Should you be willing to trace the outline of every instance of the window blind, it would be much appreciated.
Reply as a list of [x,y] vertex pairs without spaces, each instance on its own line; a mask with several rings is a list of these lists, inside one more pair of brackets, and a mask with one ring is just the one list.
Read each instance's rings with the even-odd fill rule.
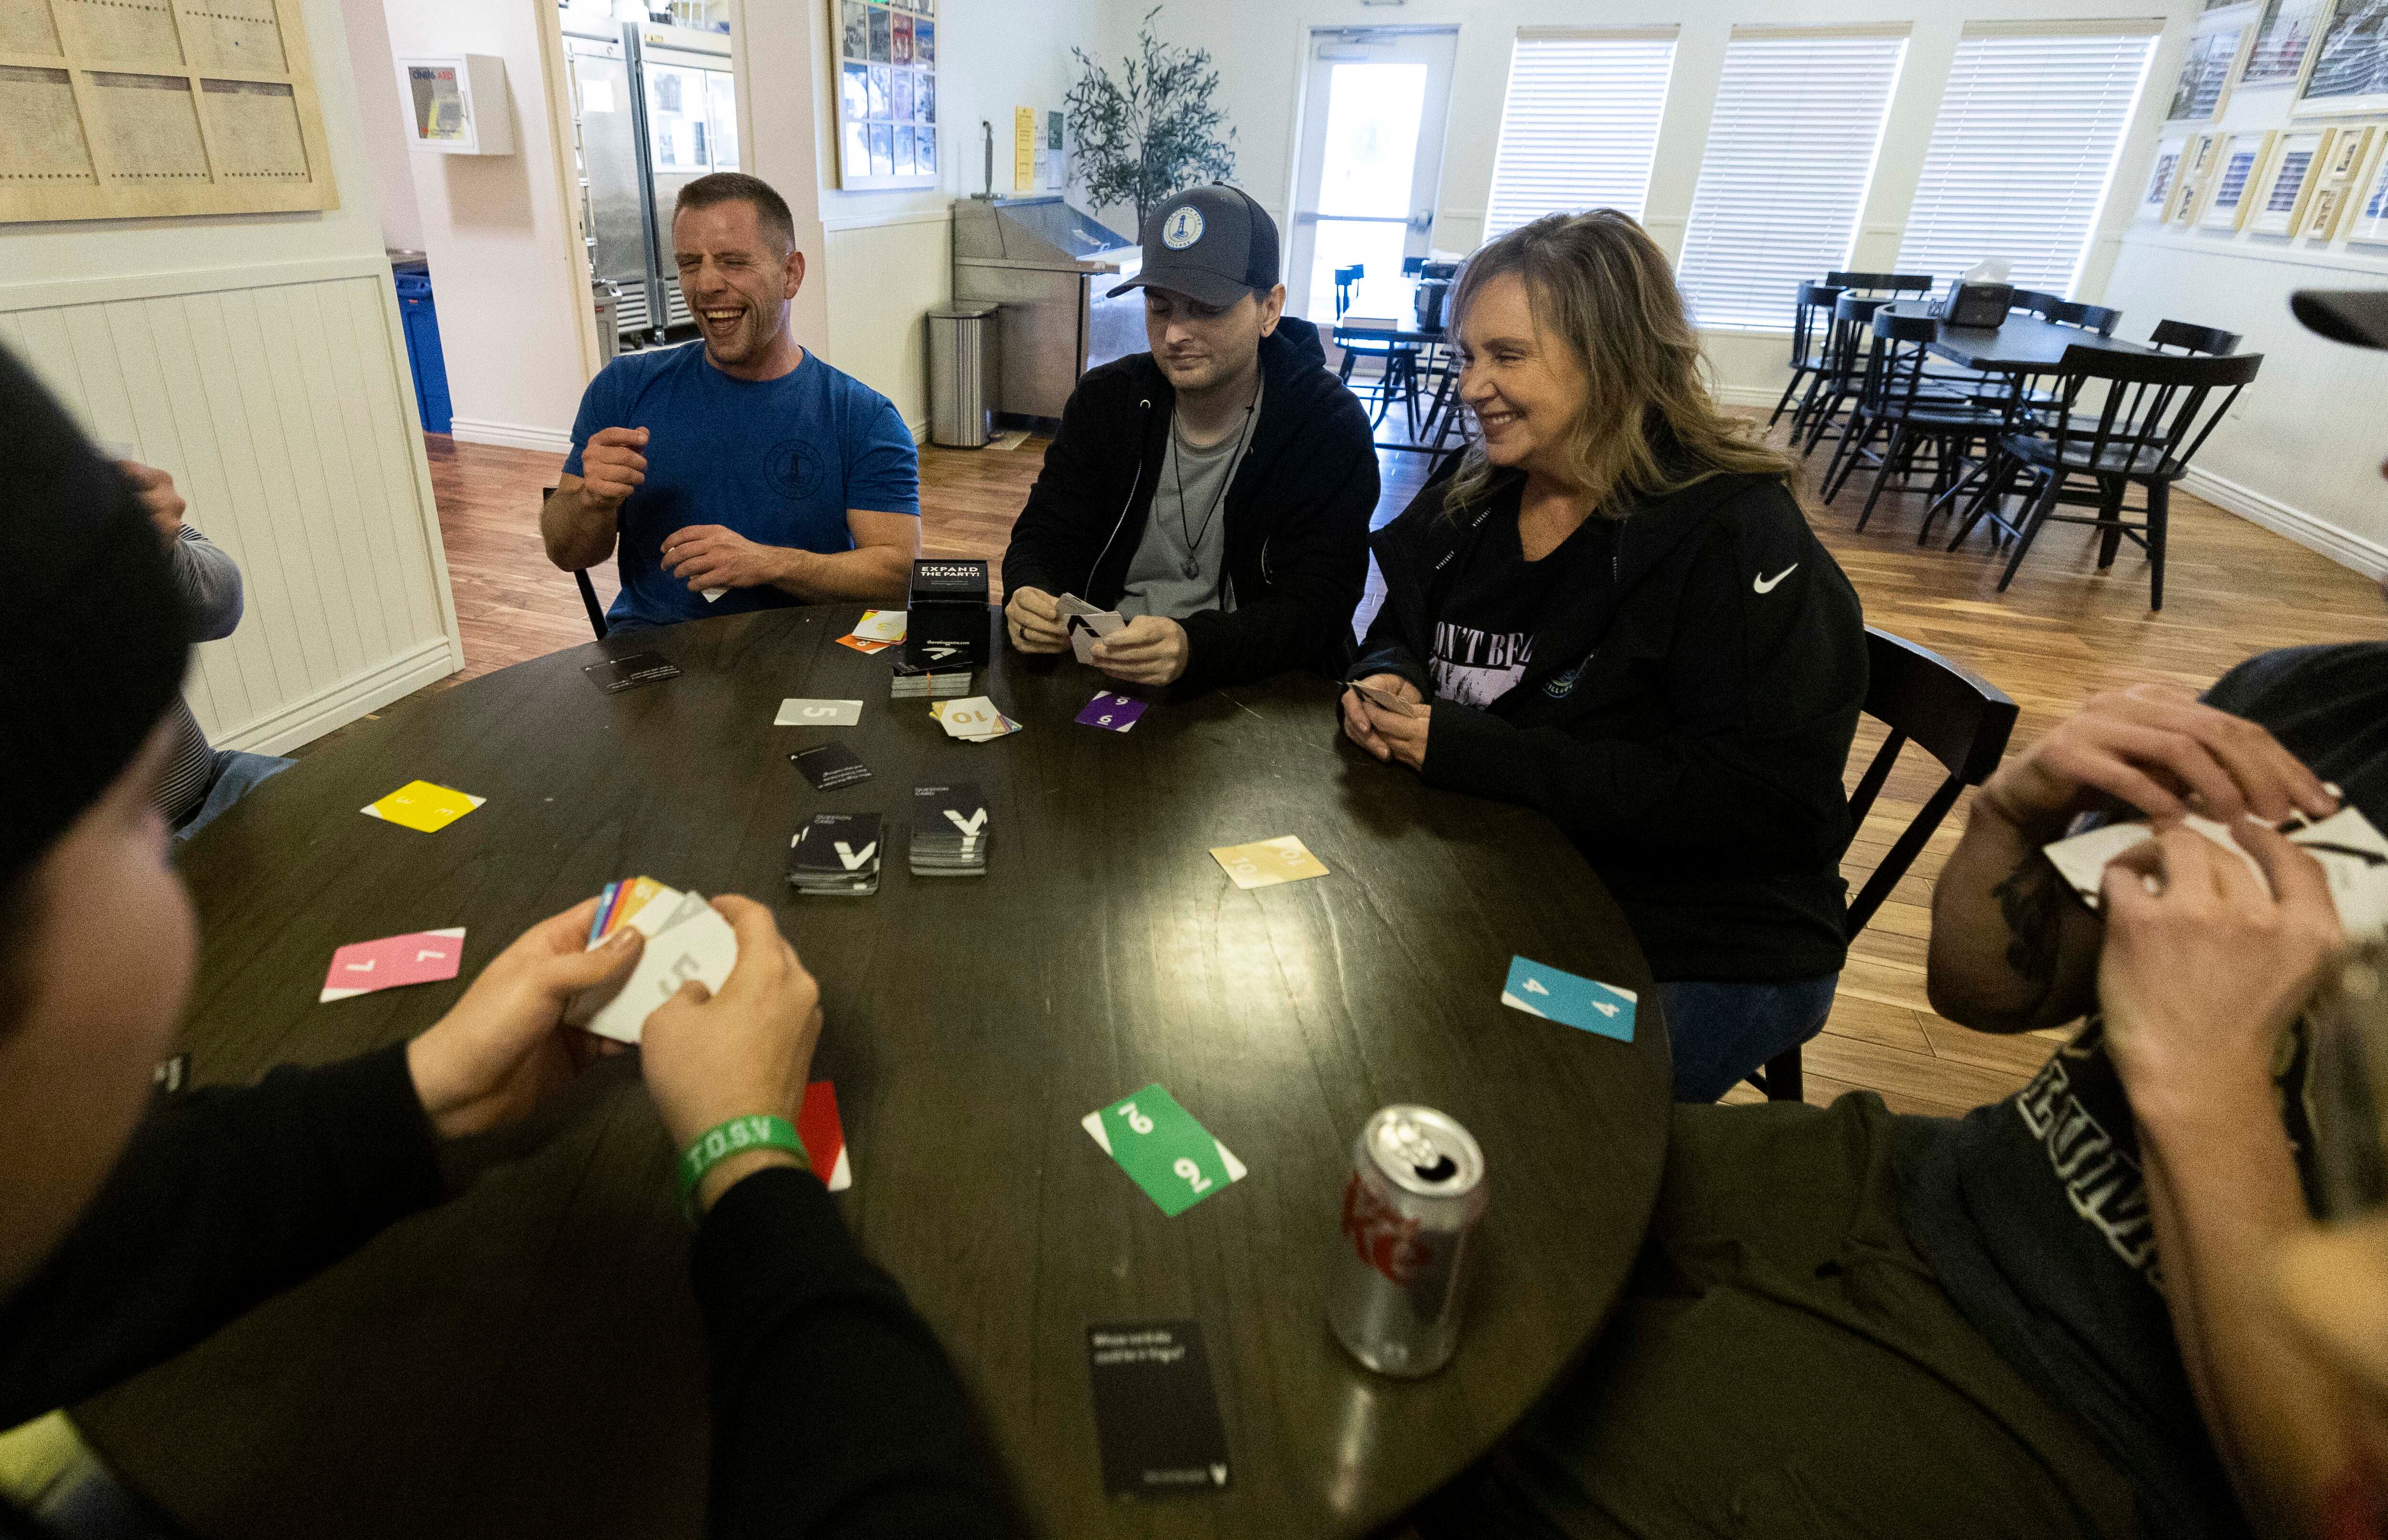
[[1965,36],[1959,44],[1898,257],[1899,271],[1952,278],[1988,256],[2009,259],[2011,282],[2021,287],[2069,295],[2112,181],[2127,125],[2145,80],[2153,37],[2142,32],[2128,35]]
[[1734,37],[1729,43],[1677,272],[1698,325],[1788,328],[1799,284],[1846,267],[1906,43],[1905,36],[1776,33]]
[[1674,48],[1672,37],[1520,36],[1514,46],[1487,217],[1488,240],[1548,213],[1613,207],[1639,220],[1644,208]]

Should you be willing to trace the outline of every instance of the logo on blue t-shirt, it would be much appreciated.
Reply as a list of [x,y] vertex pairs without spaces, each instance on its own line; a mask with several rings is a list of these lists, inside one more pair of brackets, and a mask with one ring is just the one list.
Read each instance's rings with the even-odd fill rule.
[[815,494],[821,477],[823,458],[803,439],[791,437],[774,444],[766,458],[766,474],[771,486],[784,497],[794,500],[807,499]]

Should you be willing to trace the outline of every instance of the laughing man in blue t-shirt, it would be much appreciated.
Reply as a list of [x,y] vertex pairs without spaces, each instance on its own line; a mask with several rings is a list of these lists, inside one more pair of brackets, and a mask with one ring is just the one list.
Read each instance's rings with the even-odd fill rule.
[[904,600],[919,541],[917,449],[898,412],[884,397],[805,351],[789,334],[788,307],[806,271],[787,203],[766,183],[726,171],[692,181],[678,196],[671,226],[681,288],[702,329],[703,345],[630,354],[613,360],[584,391],[561,484],[541,511],[540,530],[550,561],[568,572],[593,566],[619,547],[620,592],[608,613],[613,627],[633,628],[804,602]]

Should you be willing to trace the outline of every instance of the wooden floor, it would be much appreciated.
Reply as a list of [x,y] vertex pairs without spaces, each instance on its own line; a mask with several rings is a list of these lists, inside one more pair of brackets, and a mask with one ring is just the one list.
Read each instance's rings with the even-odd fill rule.
[[[2283,645],[2378,638],[2388,634],[2388,613],[2372,582],[2276,535],[2186,496],[2175,497],[2166,610],[2149,612],[2145,563],[2131,547],[2107,574],[2097,574],[2090,531],[2056,525],[2039,542],[2008,594],[1995,592],[2001,564],[1980,538],[1955,555],[1914,544],[1922,497],[1887,494],[1862,536],[1851,532],[1863,478],[1830,510],[1803,492],[1811,523],[1859,588],[1870,621],[1957,659],[2011,692],[2022,709],[2014,744],[2027,743],[2098,691],[2152,679],[2201,688],[2244,656]],[[1808,1099],[1821,1103],[1850,1088],[1873,1088],[1896,1110],[1946,1115],[2013,1092],[2045,1059],[2052,1036],[2005,1039],[1975,1033],[1933,1015],[1924,996],[1923,966],[1931,882],[1962,827],[1962,805],[1855,945],[1829,1025],[1806,1052]],[[426,439],[467,663],[460,680],[590,638],[572,580],[545,562],[535,525],[540,488],[554,482],[558,456]],[[923,546],[930,554],[997,558],[1042,458],[1042,440],[1011,451],[922,449]],[[1861,831],[1847,871],[1859,882],[1939,778],[1911,752]],[[1423,477],[1420,458],[1387,453],[1379,523],[1400,511]],[[1868,723],[1851,763],[1861,768],[1881,738]],[[614,591],[610,570],[595,574],[602,600]]]

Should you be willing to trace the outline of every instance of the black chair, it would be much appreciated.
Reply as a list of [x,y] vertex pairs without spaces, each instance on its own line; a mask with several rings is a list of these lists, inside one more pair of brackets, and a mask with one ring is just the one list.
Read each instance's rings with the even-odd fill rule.
[[2234,353],[2242,339],[2241,335],[2214,328],[2167,320],[2158,322],[2151,336],[2150,345],[2162,353],[2177,347],[2189,355],[2227,356]]
[[2073,326],[2095,332],[2102,336],[2110,336],[2122,318],[2119,310],[2076,301],[2063,301],[2045,316],[2054,323]]
[[2042,291],[2017,290],[2013,293],[2010,302],[2010,310],[2025,310],[2047,320],[2057,309],[2068,303],[2062,297]]
[[[1925,369],[1929,346],[1937,339],[1940,322],[1929,317],[1898,315],[1884,308],[1872,317],[1873,338],[1861,389],[1851,420],[1824,478],[1823,499],[1832,503],[1860,462],[1872,459],[1879,468],[1855,529],[1862,532],[1892,472],[1912,475],[1919,450],[1933,450],[1935,497],[1959,482],[1975,464],[1968,453],[1978,440],[1987,451],[1998,443],[2010,417],[2002,406],[1985,405],[1966,396],[1941,393],[1938,381]],[[1878,454],[1869,449],[1877,435],[1888,435]]]
[[1357,284],[1365,275],[1365,264],[1354,264],[1334,270],[1333,274],[1334,295],[1334,315],[1339,322],[1350,306],[1353,290]]
[[1931,275],[1848,271],[1835,271],[1827,274],[1824,283],[1830,286],[1889,297],[1911,293],[1928,294],[1933,290],[1936,282]]
[[[576,570],[573,574],[584,609],[596,638],[603,641],[608,635],[610,628],[591,580],[586,570]],[[546,486],[542,493],[542,503],[557,492],[557,486]]]
[[1810,455],[1825,435],[1837,425],[1848,428],[1839,416],[1844,407],[1853,403],[1862,385],[1871,324],[1874,312],[1891,299],[1843,291],[1834,301],[1833,319],[1824,345],[1823,366],[1794,422],[1792,433],[1796,442],[1805,434],[1801,453]]
[[[1767,423],[1770,428],[1780,419],[1803,384],[1822,374],[1826,361],[1825,331],[1830,322],[1820,322],[1820,318],[1828,317],[1842,290],[1825,284],[1804,283],[1797,287],[1790,361],[1792,376]],[[1797,429],[1795,416],[1795,437]]]
[[[2169,488],[2259,370],[2264,355],[2191,356],[2125,354],[2077,346],[2067,349],[2058,367],[2060,411],[2001,439],[2001,464],[2011,474],[1995,470],[1950,543],[1952,551],[1985,517],[2018,537],[1998,587],[2004,592],[2041,528],[2050,522],[2085,524],[2102,530],[2098,567],[2108,569],[2126,536],[2147,551],[2151,568],[2151,609],[2161,611]],[[2126,522],[2123,499],[2133,484],[2144,489],[2143,520]],[[1997,506],[2010,489],[2020,489],[2024,500],[2015,520],[2005,519]],[[2103,400],[2095,410],[2078,410],[2082,396],[2093,383],[2103,387]],[[2095,516],[2058,514],[2059,502],[2097,508]],[[2084,477],[2095,486],[2077,489],[2072,484]]]
[[1365,276],[1365,263],[1334,270],[1336,299],[1334,340],[1342,352],[1338,377],[1349,386],[1356,362],[1362,356],[1378,359],[1380,368],[1373,379],[1364,380],[1365,395],[1373,401],[1371,426],[1380,423],[1394,398],[1404,399],[1415,437],[1420,388],[1416,347],[1343,328],[1340,324],[1349,309],[1356,284]]
[[[1968,785],[1980,785],[1997,768],[2017,719],[2016,703],[1997,687],[1953,662],[1897,636],[1868,626],[1870,677],[1863,711],[1890,728],[1849,799],[1851,849],[1903,749],[1912,740],[1939,763],[1949,774],[1881,859],[1848,909],[1847,930],[1853,942],[1899,883]],[[1801,1101],[1804,1091],[1800,1048],[1794,1046],[1748,1079],[1772,1101]]]

